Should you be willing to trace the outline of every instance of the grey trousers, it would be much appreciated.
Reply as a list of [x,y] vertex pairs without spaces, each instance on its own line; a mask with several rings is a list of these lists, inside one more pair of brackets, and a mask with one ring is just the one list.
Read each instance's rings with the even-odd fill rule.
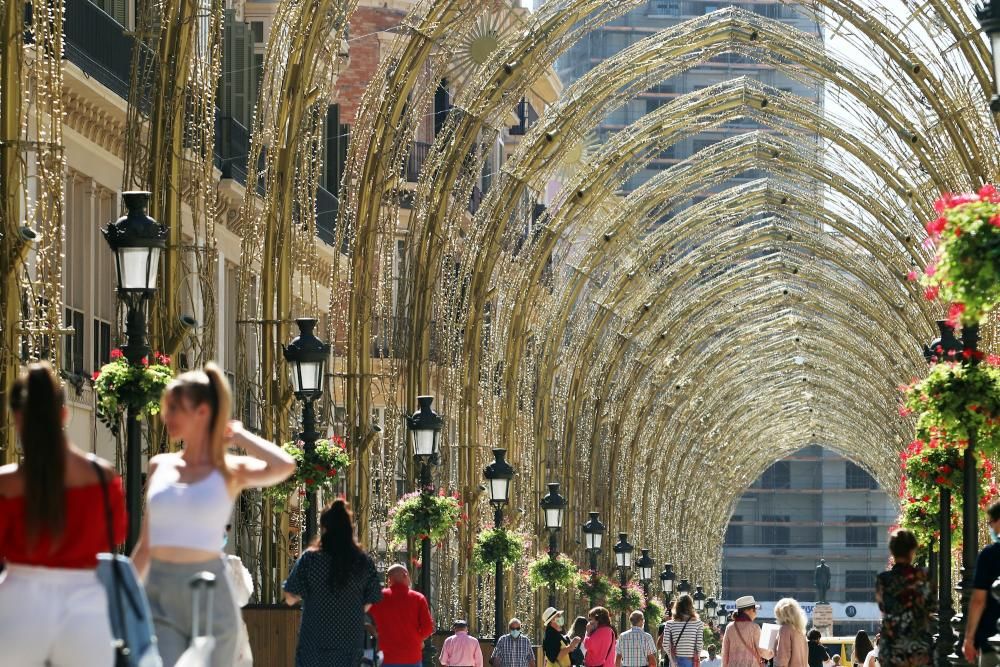
[[[198,572],[209,571],[216,577],[211,630],[216,642],[211,661],[212,667],[231,667],[235,658],[238,634],[239,612],[233,597],[224,560],[220,557],[206,562],[190,563],[174,563],[152,560],[146,583],[146,590],[153,617],[159,650],[165,667],[172,667],[187,648],[192,638],[193,593],[189,583]],[[204,628],[204,600],[200,599],[200,604],[202,623]]]

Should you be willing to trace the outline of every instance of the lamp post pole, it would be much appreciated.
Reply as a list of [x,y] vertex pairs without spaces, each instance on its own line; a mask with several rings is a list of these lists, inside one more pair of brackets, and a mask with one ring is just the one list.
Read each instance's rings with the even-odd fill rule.
[[[159,258],[166,245],[167,229],[146,214],[151,193],[142,191],[131,191],[121,194],[127,213],[102,231],[115,256],[117,287],[117,294],[126,307],[126,344],[121,350],[129,365],[140,367],[151,351],[146,339],[147,333],[146,310],[148,301],[155,294]],[[129,519],[126,549],[131,552],[139,538],[142,514],[142,427],[135,407],[129,406],[126,417],[126,506]]]
[[[433,396],[417,396],[418,410],[406,419],[412,438],[414,457],[419,469],[419,489],[422,501],[427,507],[433,488],[430,466],[437,463],[439,459],[439,446],[440,432],[444,422],[443,418],[432,410]],[[430,605],[432,597],[431,592],[431,545],[429,537],[425,536],[421,541],[421,562],[420,589]],[[423,656],[424,667],[432,667],[434,660],[434,649],[429,637],[424,641]]]
[[589,597],[589,603],[591,609],[595,607],[595,603],[594,586],[596,586],[598,565],[598,557],[602,550],[603,536],[605,530],[605,526],[599,519],[599,513],[593,511],[589,513],[589,520],[581,527],[585,537],[585,545],[589,558],[589,562],[591,582],[591,593]]
[[[494,507],[494,525],[496,529],[501,529],[503,522],[503,510],[509,499],[509,492],[511,480],[515,473],[514,469],[505,459],[506,449],[494,447],[493,452],[495,458],[494,462],[485,467],[483,474],[486,480],[491,502]],[[495,564],[495,638],[499,639],[504,623],[504,580],[503,563],[499,558]]]
[[[639,578],[642,586],[644,598],[648,601],[650,597],[650,591],[649,586],[652,579],[655,561],[650,555],[650,549],[644,548],[640,550],[641,555],[636,563],[639,573]],[[648,620],[644,620],[644,628],[648,633],[649,627]]]
[[[540,506],[543,511],[543,515],[545,526],[549,533],[549,542],[548,555],[550,559],[555,560],[559,553],[558,548],[557,533],[562,527],[565,509],[567,505],[566,499],[559,494],[560,484],[557,482],[549,482],[548,486],[549,492],[542,498]],[[549,585],[548,606],[552,607],[556,606],[556,594],[554,585]]]
[[[963,455],[963,547],[961,575],[961,612],[952,620],[956,635],[954,654],[948,657],[954,665],[968,665],[963,655],[962,646],[973,591],[976,561],[978,553],[978,475],[975,451],[977,434],[974,428],[968,430],[968,442]],[[966,363],[975,366],[978,362],[978,343],[979,329],[977,324],[963,326],[962,344],[963,354],[967,359]],[[943,550],[951,544],[944,544]]]
[[[283,351],[283,356],[290,367],[292,387],[296,398],[303,403],[302,414],[302,430],[298,438],[303,442],[304,462],[307,469],[314,464],[316,443],[320,436],[316,428],[314,401],[322,396],[325,377],[325,367],[330,351],[330,345],[323,342],[314,335],[314,329],[317,323],[316,318],[300,318],[295,321],[299,329],[299,334]],[[318,506],[316,489],[309,489],[307,497],[303,548],[311,543],[316,535]]]
[[[619,533],[619,541],[614,545],[613,550],[615,554],[616,562],[619,573],[619,580],[622,599],[624,600],[627,593],[628,574],[632,564],[632,553],[635,547],[627,542],[627,533]],[[621,631],[625,630],[627,626],[627,617],[626,612],[623,607],[620,617],[620,625]]]
[[676,577],[671,563],[666,563],[663,570],[660,575],[661,589],[664,594],[665,603],[665,607],[669,609],[671,603],[675,578]]

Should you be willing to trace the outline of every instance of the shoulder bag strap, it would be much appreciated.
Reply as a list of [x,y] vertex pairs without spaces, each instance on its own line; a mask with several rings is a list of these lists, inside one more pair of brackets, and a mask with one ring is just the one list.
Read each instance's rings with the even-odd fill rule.
[[691,619],[685,621],[680,632],[675,640],[672,632],[670,632],[671,652],[672,657],[676,658],[676,649],[678,645],[680,640],[683,636],[686,629]]
[[[112,572],[113,586],[117,604],[115,608],[119,632],[124,630],[124,609],[123,590],[124,586],[115,556],[115,547],[113,533],[113,518],[107,482],[102,468],[97,462],[95,457],[90,455],[90,462],[96,473],[101,487],[106,521],[106,528],[110,561],[110,568]],[[128,649],[124,645],[124,637],[115,637],[118,647]]]

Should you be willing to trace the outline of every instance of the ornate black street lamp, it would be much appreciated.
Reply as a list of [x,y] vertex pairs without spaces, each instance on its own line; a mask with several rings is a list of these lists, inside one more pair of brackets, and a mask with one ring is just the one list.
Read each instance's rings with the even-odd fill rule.
[[693,596],[695,611],[699,613],[699,614],[705,610],[706,595],[703,590],[703,587],[699,585],[700,586],[696,586],[696,590]]
[[[323,342],[314,335],[313,331],[317,323],[315,318],[300,318],[295,320],[300,332],[283,351],[285,360],[290,365],[292,386],[296,398],[303,403],[302,416],[302,431],[299,437],[303,441],[304,463],[309,466],[315,453],[316,443],[320,435],[316,428],[314,402],[322,396],[324,387],[325,367],[330,351],[330,345]],[[304,531],[304,545],[311,544],[317,529],[317,499],[315,491],[310,491],[308,495]]]
[[680,594],[690,593],[692,589],[691,585],[687,579],[682,579],[677,586],[677,592]]
[[600,521],[598,512],[589,512],[589,519],[582,527],[585,539],[585,547],[589,557],[589,562],[591,573],[591,578],[592,590],[590,598],[590,608],[594,608],[595,604],[595,599],[593,593],[593,587],[596,582],[599,555],[602,551],[603,537],[605,530],[604,524]]
[[704,605],[706,613],[706,618],[710,621],[716,617],[716,610],[720,604],[714,599],[716,598],[709,596]]
[[[647,601],[650,596],[650,583],[653,577],[653,573],[655,564],[655,560],[649,555],[650,549],[640,549],[641,554],[640,558],[636,561],[636,566],[638,570],[640,582],[643,588],[643,593]],[[648,632],[648,621],[645,626]]]
[[671,603],[672,596],[674,589],[675,573],[673,572],[672,563],[666,563],[660,575],[661,589],[665,597],[665,603],[668,608]]
[[[140,366],[151,351],[146,339],[147,332],[146,315],[147,302],[155,295],[159,261],[162,251],[166,248],[167,228],[146,214],[151,193],[142,191],[128,191],[121,195],[128,214],[105,227],[103,234],[115,256],[117,287],[117,294],[126,307],[126,344],[122,348],[123,357],[133,366]],[[141,423],[137,418],[136,408],[129,407],[126,418],[126,504],[129,521],[126,549],[130,552],[139,538],[142,514],[142,458]]]
[[[418,410],[406,419],[411,434],[415,461],[419,467],[419,490],[426,500],[434,492],[430,466],[439,462],[440,434],[444,419],[431,408],[434,396],[417,396]],[[431,543],[429,537],[423,537],[421,545],[421,569],[420,584],[421,592],[430,600]]]
[[[428,502],[433,490],[433,483],[430,466],[439,463],[440,441],[440,432],[444,423],[443,418],[431,409],[434,396],[417,396],[418,410],[406,419],[411,435],[415,461],[419,467],[419,489],[423,502]],[[421,560],[420,589],[430,604],[431,596],[431,545],[429,537],[425,536],[421,542]],[[423,655],[423,663],[425,667],[433,667],[435,650],[429,636],[424,642]]]
[[724,604],[720,604],[717,612],[718,622],[718,627],[720,632],[724,629],[728,617],[728,613],[726,609]]
[[[560,483],[551,481],[548,485],[549,492],[541,499],[540,506],[543,512],[544,524],[549,533],[549,543],[548,554],[550,559],[554,559],[559,555],[557,537],[557,533],[561,530],[567,501],[559,492]],[[548,605],[552,607],[556,606],[556,595],[554,586],[550,586]]]
[[1000,96],[997,87],[1000,82],[1000,61],[998,61],[998,52],[1000,52],[1000,2],[994,2],[987,0],[976,7],[976,15],[982,29],[990,39],[991,47],[991,54],[994,71],[994,87],[993,94],[990,104],[990,109],[995,113],[1000,112]]
[[[623,600],[625,599],[627,593],[628,575],[632,565],[632,553],[634,550],[634,546],[627,542],[627,533],[619,533],[619,541],[614,545],[613,549],[619,574],[621,591]],[[623,631],[626,628],[627,622],[626,610],[622,609],[620,621],[620,626]]]
[[[497,529],[501,528],[503,523],[503,509],[509,501],[509,494],[511,481],[515,473],[514,468],[505,460],[506,448],[493,448],[495,460],[484,468],[483,474],[487,482],[487,487],[490,497],[490,501],[494,507],[494,524]],[[504,587],[502,563],[499,559],[495,565],[495,626],[496,638],[500,637],[504,622]]]

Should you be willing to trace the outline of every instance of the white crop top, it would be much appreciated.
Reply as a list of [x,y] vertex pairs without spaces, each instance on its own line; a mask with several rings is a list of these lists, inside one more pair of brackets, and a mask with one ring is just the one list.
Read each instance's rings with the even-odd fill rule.
[[165,546],[186,548],[205,551],[222,551],[224,534],[229,523],[234,501],[230,496],[223,476],[218,470],[214,470],[201,480],[191,483],[179,482],[180,472],[176,466],[164,462],[157,467],[149,482],[147,504],[149,519],[149,546]]

